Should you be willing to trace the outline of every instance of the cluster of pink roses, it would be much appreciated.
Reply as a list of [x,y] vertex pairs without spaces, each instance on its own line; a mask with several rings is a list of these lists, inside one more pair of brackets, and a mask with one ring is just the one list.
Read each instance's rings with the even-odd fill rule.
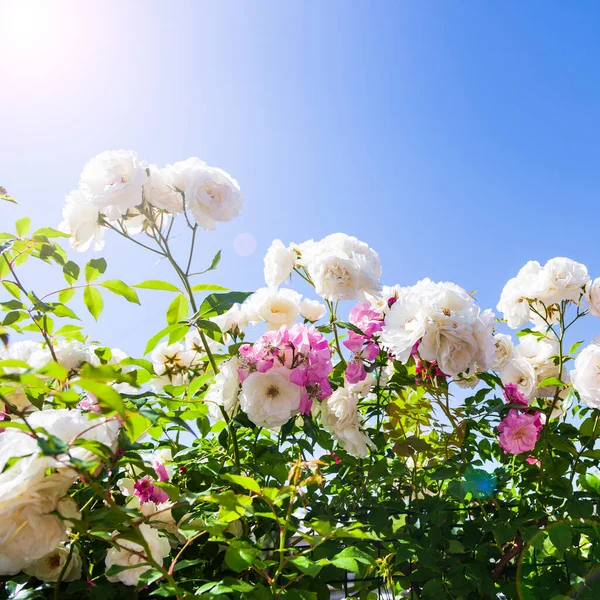
[[309,414],[314,399],[323,400],[331,395],[332,389],[328,380],[333,368],[331,360],[331,349],[327,340],[316,328],[301,324],[297,324],[288,329],[285,325],[276,331],[269,331],[259,338],[253,345],[245,344],[240,347],[239,352],[241,357],[238,367],[238,376],[242,384],[250,374],[256,372],[265,373],[274,368],[284,368],[289,370],[289,381],[303,388],[299,411],[305,414]]
[[353,358],[349,363],[346,370],[345,375],[346,380],[352,384],[365,380],[367,373],[364,361],[373,361],[379,353],[379,347],[375,342],[373,336],[381,331],[383,327],[383,321],[380,313],[376,311],[367,303],[358,303],[351,311],[349,317],[350,323],[359,329],[363,335],[351,330],[348,339],[342,344],[353,353]]
[[528,402],[524,395],[519,391],[516,384],[510,383],[505,385],[504,397],[507,402],[519,406],[509,410],[508,414],[500,423],[498,429],[500,433],[499,442],[505,453],[519,454],[533,450],[539,438],[543,425],[539,411],[527,411]]

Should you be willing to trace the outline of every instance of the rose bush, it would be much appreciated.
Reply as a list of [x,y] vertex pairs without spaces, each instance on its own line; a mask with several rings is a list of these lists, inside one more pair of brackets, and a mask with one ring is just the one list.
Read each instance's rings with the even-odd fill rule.
[[[0,326],[0,595],[7,598],[211,598],[321,600],[332,597],[491,598],[553,599],[600,597],[593,571],[600,558],[599,522],[600,342],[571,339],[581,318],[593,329],[599,312],[598,285],[583,265],[567,258],[527,263],[502,291],[496,316],[457,284],[426,279],[406,285],[383,286],[380,256],[364,242],[341,233],[301,243],[273,242],[265,257],[265,287],[251,293],[227,290],[198,278],[217,268],[220,252],[202,272],[193,272],[197,235],[237,216],[244,205],[240,187],[229,174],[194,157],[162,168],[147,163],[131,150],[101,153],[85,166],[77,189],[66,196],[61,226],[30,231],[29,218],[17,220],[16,232],[0,233],[0,276],[4,316]],[[79,294],[93,319],[119,319],[102,314],[104,292],[139,305],[138,289],[173,293],[164,324],[154,326],[137,357],[90,339],[69,303]],[[173,281],[146,280],[134,285],[106,277],[107,261],[94,257],[81,268],[59,243],[65,237],[76,252],[101,249],[116,234],[167,260],[173,271]],[[44,261],[66,283],[38,291],[22,267],[30,260]],[[188,232],[190,253],[176,257],[171,241]]]

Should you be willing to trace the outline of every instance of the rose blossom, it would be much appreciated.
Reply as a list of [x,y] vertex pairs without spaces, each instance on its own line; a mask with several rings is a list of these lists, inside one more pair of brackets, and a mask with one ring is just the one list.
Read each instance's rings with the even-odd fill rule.
[[163,490],[155,485],[151,477],[146,475],[134,484],[134,494],[139,497],[141,503],[148,502],[150,501],[159,504],[166,502],[169,498],[168,494]]
[[185,204],[193,216],[195,222],[206,230],[214,230],[217,223],[231,220],[239,215],[243,207],[243,198],[237,181],[224,171],[218,168],[211,167],[198,158],[193,157],[184,161],[178,162],[168,167],[171,175],[171,180],[176,189],[184,192]]
[[[51,582],[57,582],[62,572],[62,582],[70,582],[81,578],[82,564],[79,548],[75,545],[72,552],[70,548],[66,544],[62,543],[51,552],[36,561],[23,571],[27,574],[33,576],[42,581]],[[67,561],[69,560],[68,565],[63,573]]]
[[341,300],[350,300],[370,294],[378,294],[381,288],[379,280],[381,273],[381,265],[379,257],[368,245],[354,237],[339,233],[328,236],[318,242],[310,241],[297,246],[301,255],[299,263],[305,266],[315,286],[316,292],[322,297],[332,301]]
[[356,457],[367,457],[369,447],[374,448],[374,444],[362,429],[362,418],[357,408],[357,404],[360,396],[351,385],[338,388],[326,401],[320,403],[319,410],[314,411],[319,413],[324,428],[331,433],[333,438],[350,454]]
[[499,442],[505,453],[518,454],[531,451],[539,438],[539,433],[543,426],[540,420],[539,413],[534,414],[524,413],[515,409],[511,409],[508,414],[500,423],[498,429],[500,433]]
[[514,344],[511,336],[501,333],[497,333],[493,338],[495,349],[495,353],[494,360],[491,366],[493,370],[500,371],[509,363],[512,358],[514,350]]
[[177,190],[174,180],[175,174],[171,166],[159,169],[153,165],[150,169],[150,174],[143,187],[144,197],[150,204],[160,209],[165,210],[174,215],[183,212],[183,197],[181,192]]
[[280,239],[274,239],[264,258],[264,275],[265,281],[268,287],[278,287],[291,273],[295,265],[297,255],[292,248],[286,248]]
[[299,303],[300,312],[301,316],[307,320],[313,322],[315,322],[320,319],[325,315],[327,309],[325,305],[316,300],[304,299]]
[[69,241],[72,248],[79,252],[83,252],[89,249],[93,245],[93,249],[97,251],[104,249],[104,236],[105,228],[99,223],[100,215],[98,208],[89,202],[89,196],[85,194],[80,190],[74,190],[66,198],[62,214],[64,219],[59,226],[60,231],[69,235],[70,237]]
[[246,300],[242,306],[242,310],[246,312],[250,321],[254,323],[264,321],[267,325],[268,329],[273,330],[279,329],[283,325],[290,327],[296,322],[300,313],[300,307],[301,295],[293,290],[285,288],[280,289],[264,288],[260,288]]
[[570,373],[573,386],[578,393],[582,401],[590,408],[600,409],[600,342],[594,341],[582,350],[575,359],[574,368]]
[[223,416],[221,410],[221,406],[229,416],[231,415],[236,405],[239,391],[240,382],[238,374],[239,359],[234,356],[222,363],[213,383],[209,388],[204,398],[209,408],[209,415],[216,420],[222,420]]
[[546,306],[566,300],[577,302],[583,293],[586,285],[590,279],[587,269],[584,265],[568,258],[561,257],[557,257],[550,260],[545,264],[543,269],[545,285],[545,289],[539,298]]
[[142,203],[142,187],[147,177],[145,169],[142,165],[136,152],[132,151],[119,150],[102,152],[88,162],[81,173],[80,188],[88,197],[88,202],[107,215],[109,219],[113,220],[117,219],[129,209]]
[[505,386],[505,390],[503,394],[506,401],[510,403],[514,403],[521,404],[527,406],[529,403],[526,397],[519,391],[518,386],[514,383],[507,383]]
[[240,397],[240,406],[254,424],[260,427],[273,428],[282,426],[293,416],[299,412],[303,393],[303,388],[291,381],[291,372],[287,367],[273,367],[265,373],[255,372],[251,374],[244,380]]
[[505,320],[510,328],[516,329],[521,327],[531,320],[532,314],[528,300],[536,300],[545,290],[547,284],[543,270],[538,261],[530,261],[520,269],[516,277],[509,280],[503,288],[497,308],[502,313]]
[[585,288],[584,298],[588,304],[588,307],[590,314],[596,317],[600,317],[600,278],[596,278],[595,280],[588,282]]
[[500,373],[500,378],[505,388],[508,384],[513,383],[517,385],[518,390],[529,402],[535,394],[538,379],[534,369],[530,362],[524,358],[516,357],[506,365],[506,366]]
[[[107,571],[113,565],[132,567],[106,578],[112,582],[119,582],[132,586],[137,585],[141,575],[152,568],[144,556],[144,546],[129,540],[120,538],[116,530],[112,536],[117,546],[109,549],[106,556],[105,563]],[[137,527],[146,542],[153,560],[162,566],[165,557],[169,555],[171,550],[169,540],[165,537],[160,536],[157,530],[146,524],[142,524]],[[144,565],[138,567],[135,565]]]

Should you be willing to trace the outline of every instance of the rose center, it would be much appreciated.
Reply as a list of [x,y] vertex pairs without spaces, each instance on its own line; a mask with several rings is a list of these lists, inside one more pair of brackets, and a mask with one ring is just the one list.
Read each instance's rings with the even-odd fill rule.
[[442,311],[445,316],[449,317],[451,316],[451,312],[450,309],[446,308],[442,308]]
[[60,556],[57,554],[52,554],[52,555],[48,557],[47,562],[48,566],[53,569],[55,569],[59,567],[61,562],[60,560]]
[[278,397],[280,393],[279,389],[274,385],[271,385],[267,388],[266,393],[267,397],[274,399]]

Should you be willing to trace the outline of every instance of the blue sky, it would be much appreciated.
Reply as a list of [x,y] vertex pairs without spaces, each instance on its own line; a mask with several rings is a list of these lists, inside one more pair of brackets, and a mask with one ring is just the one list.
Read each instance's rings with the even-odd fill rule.
[[[600,255],[595,230],[600,180],[598,141],[600,130],[600,6],[594,2],[397,2],[155,1],[87,3],[72,1],[45,3],[5,0],[0,7],[0,39],[5,39],[0,57],[0,181],[20,202],[19,208],[2,205],[2,230],[25,213],[38,225],[58,224],[64,195],[76,186],[83,164],[105,149],[132,149],[159,166],[195,155],[230,172],[240,182],[247,202],[243,216],[201,236],[197,267],[204,267],[218,248],[224,249],[221,268],[204,281],[247,291],[262,284],[262,255],[274,237],[299,242],[340,230],[365,240],[381,254],[385,283],[411,284],[423,277],[454,281],[476,293],[480,305],[494,308],[503,285],[528,260],[564,255],[586,263],[593,277],[600,275]],[[143,340],[163,326],[167,296],[143,294],[144,308],[135,310],[117,298],[106,301],[115,316],[90,325],[92,334],[106,343],[139,354]],[[107,235],[108,277],[136,281],[169,276],[167,268],[120,239]],[[236,255],[232,241],[239,233],[251,233],[257,240],[257,251],[247,258]],[[29,282],[49,292],[52,280],[36,269]],[[94,255],[75,255],[81,263]]]

